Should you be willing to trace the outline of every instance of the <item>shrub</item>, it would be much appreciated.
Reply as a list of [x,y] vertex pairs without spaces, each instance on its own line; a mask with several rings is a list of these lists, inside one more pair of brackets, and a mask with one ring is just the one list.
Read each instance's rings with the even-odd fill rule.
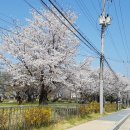
[[0,130],[5,129],[6,129],[8,120],[8,116],[7,112],[1,112],[0,110]]
[[91,113],[98,113],[100,108],[99,105],[99,103],[95,102],[91,102],[91,103],[81,106],[80,106],[79,110],[79,114],[82,116],[84,116]]
[[108,112],[113,112],[117,110],[117,104],[113,103],[106,103],[105,106],[105,111]]
[[36,126],[47,125],[51,120],[52,113],[50,112],[53,111],[49,108],[44,108],[38,107],[40,108],[31,108],[24,112],[23,115],[25,123],[27,127],[34,126]]
[[91,111],[91,112],[98,113],[100,109],[99,103],[97,102],[92,102],[90,103]]

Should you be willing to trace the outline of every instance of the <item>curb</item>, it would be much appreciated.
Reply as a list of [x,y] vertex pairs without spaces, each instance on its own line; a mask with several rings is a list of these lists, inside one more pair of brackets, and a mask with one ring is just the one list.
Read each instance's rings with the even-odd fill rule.
[[130,115],[130,113],[127,115],[122,119],[111,129],[109,130],[118,130],[121,125],[125,122]]

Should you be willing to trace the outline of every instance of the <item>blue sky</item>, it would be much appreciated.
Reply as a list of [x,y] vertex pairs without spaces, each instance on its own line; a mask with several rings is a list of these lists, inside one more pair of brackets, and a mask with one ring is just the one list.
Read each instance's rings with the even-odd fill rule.
[[[130,17],[129,13],[130,11],[129,4],[130,6],[130,1],[128,0],[113,0],[113,2],[108,2],[107,5],[107,12],[111,17],[112,19],[111,24],[107,29],[106,33],[105,34],[105,53],[106,57],[111,59],[112,60],[108,60],[114,71],[121,73],[126,76],[126,71],[128,67],[128,73],[130,68],[129,66],[129,62],[127,65],[126,61],[130,61],[129,51],[130,49],[130,43],[129,45],[130,39],[129,35],[130,33],[130,27],[129,25],[130,21]],[[70,10],[74,11],[78,16],[78,20],[77,18],[76,24],[86,37],[100,50],[101,43],[100,36],[100,26],[98,22],[98,18],[101,13],[101,0],[55,0],[66,12],[66,10]],[[1,0],[0,3],[0,18],[7,19],[5,20],[10,21],[10,19],[6,16],[9,16],[16,19],[20,19],[24,25],[26,23],[25,19],[29,17],[30,17],[30,7],[22,0]],[[95,57],[97,56],[81,43],[78,59],[78,61],[80,61],[85,58],[86,54],[87,55]],[[38,9],[42,8],[42,6],[39,1],[40,0],[28,0],[30,3]],[[9,25],[4,23],[5,22],[0,21],[0,26],[8,28],[10,27]],[[95,58],[94,66],[99,66],[99,59]],[[122,62],[125,61],[125,63]]]

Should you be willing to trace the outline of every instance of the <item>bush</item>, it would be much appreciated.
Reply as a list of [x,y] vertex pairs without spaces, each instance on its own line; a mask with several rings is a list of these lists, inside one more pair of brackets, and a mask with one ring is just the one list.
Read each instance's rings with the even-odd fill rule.
[[84,116],[91,113],[98,113],[100,108],[99,105],[99,103],[95,102],[91,102],[91,103],[81,106],[80,106],[79,110],[79,114],[82,116]]
[[48,125],[49,121],[50,123],[51,121],[52,112],[51,114],[52,110],[49,108],[42,108],[38,107],[40,108],[32,108],[28,110],[23,113],[24,120],[27,127],[34,126]]
[[1,112],[0,110],[0,130],[5,129],[6,129],[8,120],[8,114],[5,112]]
[[[98,113],[100,111],[100,107],[99,103],[95,102],[91,102],[91,103],[84,105],[80,106],[79,111],[80,116],[86,116],[88,114],[94,113]],[[112,104],[110,103],[106,103],[105,106],[105,111],[108,112],[113,112],[117,110],[117,104],[113,103]]]
[[108,112],[113,112],[117,110],[117,104],[113,103],[106,103],[105,106],[105,111]]

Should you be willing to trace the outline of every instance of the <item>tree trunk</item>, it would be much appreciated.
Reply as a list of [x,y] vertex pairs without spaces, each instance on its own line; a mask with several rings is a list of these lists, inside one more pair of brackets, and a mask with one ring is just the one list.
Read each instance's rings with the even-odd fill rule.
[[119,110],[119,98],[117,96],[116,100],[117,110]]
[[33,95],[28,94],[27,97],[27,102],[33,102],[33,100],[31,96]]
[[25,93],[27,96],[27,97],[26,101],[29,102],[33,102],[34,101],[34,97],[33,93],[31,89],[27,89]]
[[96,97],[97,102],[99,103],[100,102],[100,98],[98,94]]
[[39,105],[47,105],[48,104],[48,100],[47,96],[48,94],[46,89],[45,91],[45,87],[43,83],[41,86],[41,88],[39,98]]
[[110,101],[111,105],[113,102],[113,98],[114,97],[110,96]]

